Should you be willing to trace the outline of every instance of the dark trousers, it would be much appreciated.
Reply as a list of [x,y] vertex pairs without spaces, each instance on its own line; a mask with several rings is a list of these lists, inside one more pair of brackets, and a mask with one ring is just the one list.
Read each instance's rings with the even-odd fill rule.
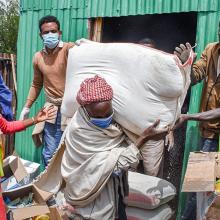
[[126,205],[124,203],[123,197],[121,192],[121,188],[119,186],[118,191],[119,195],[118,208],[118,218],[115,220],[127,220],[126,211]]

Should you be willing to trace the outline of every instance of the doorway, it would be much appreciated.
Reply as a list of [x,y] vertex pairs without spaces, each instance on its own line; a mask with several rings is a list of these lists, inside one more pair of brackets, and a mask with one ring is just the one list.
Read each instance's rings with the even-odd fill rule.
[[181,43],[189,42],[191,45],[195,45],[196,35],[197,13],[180,13],[164,14],[144,15],[120,17],[103,18],[102,23],[102,27],[101,42],[129,42],[138,43],[141,39],[146,38],[150,38],[154,40],[157,48],[166,52],[172,53],[175,47]]

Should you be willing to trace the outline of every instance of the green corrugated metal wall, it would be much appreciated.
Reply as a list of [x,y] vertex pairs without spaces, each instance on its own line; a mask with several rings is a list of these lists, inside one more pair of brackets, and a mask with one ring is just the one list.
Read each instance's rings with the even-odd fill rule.
[[21,0],[21,10],[24,11],[30,10],[61,9],[68,9],[73,8],[78,10],[82,9],[87,8],[86,14],[89,17],[123,16],[131,15],[144,14],[165,13],[189,11],[215,11],[219,10],[220,6],[220,0]]
[[[166,0],[166,4],[161,0],[156,1],[152,0],[147,1],[143,0],[65,0],[21,0],[21,13],[19,29],[18,46],[18,112],[18,116],[25,102],[32,78],[33,72],[31,63],[33,54],[43,46],[38,35],[38,21],[43,15],[52,14],[57,16],[61,22],[61,27],[63,31],[63,41],[73,41],[79,38],[87,36],[87,17],[108,16],[116,16],[141,14],[164,13],[187,11],[196,11],[202,8],[201,1],[197,0],[191,1],[192,0],[182,1]],[[39,149],[36,150],[30,138],[32,128],[28,128],[25,132],[16,135],[16,150],[23,157],[32,160],[39,161],[40,156]],[[218,0],[210,0],[213,2],[208,5],[209,0],[203,0],[207,7],[207,10],[213,10],[213,7],[219,7]],[[43,97],[41,96],[33,106],[32,109],[32,114],[36,112],[43,104]]]
[[[21,0],[21,13],[19,29],[18,48],[18,72],[17,76],[18,86],[18,116],[26,99],[32,78],[33,73],[32,66],[32,55],[43,46],[38,35],[38,21],[43,15],[52,14],[58,17],[61,22],[61,27],[63,31],[63,41],[73,41],[82,37],[87,37],[87,18],[92,17],[108,17],[134,15],[162,13],[183,12],[187,12],[194,11],[198,12],[197,31],[197,50],[199,56],[206,44],[217,40],[217,29],[220,18],[220,0],[215,0],[140,0]],[[35,149],[31,140],[32,127],[24,132],[16,135],[16,150],[21,156],[27,159],[36,161],[40,161],[40,149]],[[188,155],[190,150],[196,149],[198,141],[198,135],[197,122],[189,122],[187,129],[187,134],[184,164],[184,171]],[[197,112],[199,107],[200,97],[202,85],[196,85],[192,90],[190,108],[189,112]],[[43,105],[43,96],[41,96],[33,106],[31,112],[34,113]],[[179,213],[183,207],[185,199],[185,195],[181,194]]]
[[111,17],[118,16],[137,15],[161,13],[183,12],[196,11],[217,11],[220,7],[220,0],[88,0],[88,13],[90,17],[99,17],[109,16]]

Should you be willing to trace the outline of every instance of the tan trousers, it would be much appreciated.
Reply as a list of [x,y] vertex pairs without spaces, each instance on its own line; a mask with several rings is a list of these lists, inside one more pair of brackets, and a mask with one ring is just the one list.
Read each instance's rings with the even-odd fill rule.
[[[162,179],[163,175],[164,149],[164,138],[156,140],[151,140],[144,144],[141,148],[141,153],[143,161],[144,173],[147,175],[161,177]],[[125,129],[123,129],[123,130],[128,137],[133,143],[137,140],[138,136],[131,132]]]
[[143,159],[144,173],[147,175],[161,177],[163,176],[163,168],[164,150],[164,141],[163,139],[161,140],[151,140],[144,144],[144,145],[141,149],[141,154]]

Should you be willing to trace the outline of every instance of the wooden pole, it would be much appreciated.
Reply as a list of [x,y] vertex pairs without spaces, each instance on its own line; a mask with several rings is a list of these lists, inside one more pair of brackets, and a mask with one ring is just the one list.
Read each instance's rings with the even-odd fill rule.
[[14,55],[12,54],[9,55],[11,56],[12,70],[13,77],[15,92],[17,96],[17,84],[16,77],[15,64]]
[[95,22],[94,23],[94,31],[93,35],[92,40],[97,42],[101,42],[102,36],[102,30],[103,22],[102,18],[96,18]]

